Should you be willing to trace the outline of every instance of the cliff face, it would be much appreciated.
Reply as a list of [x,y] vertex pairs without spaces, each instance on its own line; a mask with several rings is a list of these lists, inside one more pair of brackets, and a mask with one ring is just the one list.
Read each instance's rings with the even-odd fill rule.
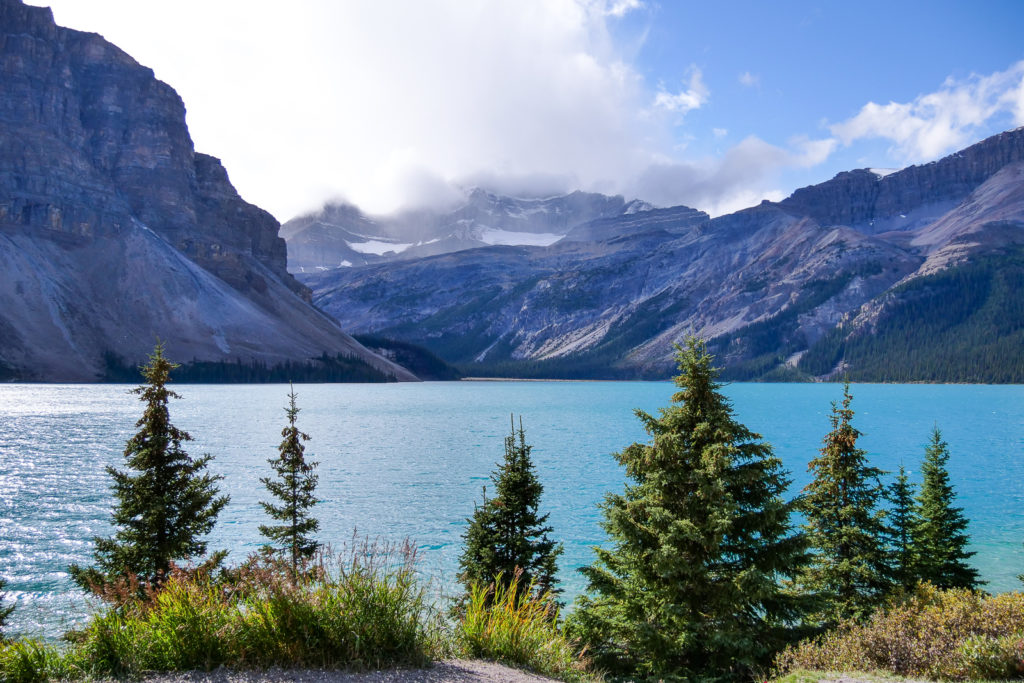
[[905,229],[913,225],[905,219],[898,221],[901,215],[905,217],[932,206],[950,208],[965,198],[976,188],[1007,165],[1024,160],[1024,129],[1017,129],[994,136],[938,161],[919,166],[912,166],[884,176],[866,169],[840,173],[830,181],[798,190],[780,203],[781,207],[795,215],[812,217],[822,225],[840,225],[853,226],[878,232],[884,228]]
[[167,343],[169,355],[186,360],[254,359],[271,363],[337,353],[359,356],[388,373],[408,378],[409,374],[362,348],[338,328],[335,322],[309,306],[310,292],[286,272],[286,244],[278,235],[279,224],[270,214],[239,198],[219,160],[195,151],[185,123],[185,107],[174,90],[101,36],[55,26],[50,9],[26,6],[17,0],[0,0],[0,257],[6,266],[0,277],[0,363],[9,375],[34,379],[95,379],[104,352],[114,352],[133,362],[142,359],[157,335]]

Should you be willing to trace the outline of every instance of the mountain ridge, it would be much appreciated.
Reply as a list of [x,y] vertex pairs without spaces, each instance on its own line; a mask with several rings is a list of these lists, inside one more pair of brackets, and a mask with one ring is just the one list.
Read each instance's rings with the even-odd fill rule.
[[[884,174],[866,169],[844,172],[820,184],[799,189],[781,202],[768,202],[712,219],[693,214],[691,209],[656,209],[596,220],[597,231],[542,247],[495,247],[299,276],[314,289],[314,301],[359,333],[381,334],[425,345],[446,360],[460,364],[464,372],[589,377],[668,377],[672,368],[672,344],[691,332],[707,337],[731,379],[827,379],[852,370],[841,356],[828,368],[801,366],[801,358],[821,343],[870,335],[869,312],[883,321],[915,280],[992,258],[1015,258],[1024,229],[1024,128],[991,137],[937,161]],[[1024,329],[1024,322],[1010,310],[1011,327]],[[982,370],[974,381],[986,381]]]

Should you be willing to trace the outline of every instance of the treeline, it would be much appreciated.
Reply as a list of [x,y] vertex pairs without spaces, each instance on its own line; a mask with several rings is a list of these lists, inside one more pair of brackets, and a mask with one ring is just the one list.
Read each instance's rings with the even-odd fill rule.
[[[902,470],[890,483],[859,447],[849,384],[831,410],[831,426],[810,466],[813,481],[795,497],[786,498],[791,479],[768,443],[735,419],[704,341],[691,339],[676,351],[679,373],[671,405],[654,415],[636,411],[652,440],[631,445],[615,455],[629,480],[621,493],[609,493],[600,507],[608,543],[595,549],[594,563],[582,569],[588,587],[562,621],[556,567],[562,548],[541,507],[543,487],[535,472],[521,419],[505,440],[505,454],[466,527],[458,577],[461,587],[446,620],[428,610],[408,561],[383,568],[358,553],[339,571],[318,560],[315,463],[306,460],[295,392],[291,391],[278,455],[269,460],[274,476],[261,479],[273,500],[261,504],[272,523],[259,527],[267,542],[262,553],[236,568],[220,568],[224,555],[215,552],[200,566],[182,570],[176,563],[206,555],[205,535],[227,501],[206,469],[210,456],[193,459],[182,448],[191,436],[172,427],[167,410],[170,365],[159,346],[144,371],[148,383],[135,390],[146,407],[125,450],[126,470],[108,469],[114,483],[113,537],[95,539],[95,566],[70,568],[77,584],[114,605],[75,636],[75,647],[63,658],[50,651],[32,671],[46,676],[138,674],[150,670],[252,666],[353,666],[418,664],[453,651],[509,662],[570,680],[598,671],[626,679],[750,679],[776,662],[816,661],[817,646],[906,604],[928,610],[919,591],[974,590],[982,583],[969,562],[967,524],[946,468],[950,453],[937,427],[924,451],[920,489],[915,489]],[[27,646],[16,643],[0,650],[0,666]],[[1024,628],[1024,619],[1009,619],[998,628]]]
[[[333,356],[323,353],[320,357],[302,361],[287,361],[273,365],[258,360],[210,361],[193,360],[176,367],[175,380],[184,383],[279,383],[394,382],[394,378],[356,358],[338,354]],[[101,382],[130,383],[138,380],[139,368],[127,362],[113,351],[103,353],[104,370]]]
[[422,380],[431,381],[441,381],[458,380],[463,376],[458,369],[424,347],[410,343],[384,337],[372,335],[352,335],[360,344],[406,368]]
[[854,332],[838,327],[809,349],[796,367],[810,375],[825,375],[832,372],[840,361],[844,361],[849,378],[859,381],[1024,383],[1024,299],[1019,295],[1024,289],[1024,248],[1015,248],[1006,253],[977,260],[914,280],[893,290],[887,304],[869,332]]

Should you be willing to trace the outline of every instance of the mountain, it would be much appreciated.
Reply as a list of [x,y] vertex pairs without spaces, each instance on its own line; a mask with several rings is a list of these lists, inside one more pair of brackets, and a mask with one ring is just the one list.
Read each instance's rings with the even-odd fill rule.
[[407,370],[365,349],[341,330],[336,321],[310,305],[310,292],[286,271],[286,246],[274,217],[239,198],[219,160],[195,151],[185,123],[185,107],[174,90],[101,36],[57,27],[49,9],[23,5],[19,0],[0,0],[0,378],[48,381],[94,381],[105,376],[112,362],[134,364],[145,359],[157,339],[163,340],[172,359],[210,363],[226,362],[269,368],[283,364],[349,366],[362,378],[416,379]]
[[587,224],[604,219],[615,219],[650,209],[650,205],[638,200],[627,201],[622,197],[580,192],[545,198],[512,198],[476,188],[470,191],[463,202],[448,210],[416,210],[385,217],[368,217],[355,206],[344,204],[328,204],[317,212],[292,219],[283,225],[281,234],[287,240],[289,269],[294,273],[314,272],[415,258],[494,245],[549,245]]
[[827,182],[798,190],[790,197],[712,219],[685,207],[651,209],[583,221],[550,246],[491,246],[430,257],[302,275],[318,304],[356,332],[371,333],[423,344],[467,373],[567,377],[667,377],[673,370],[673,342],[692,332],[708,338],[729,379],[801,379],[846,377],[879,381],[1024,381],[1024,314],[1018,293],[1024,280],[1024,128],[1000,134],[936,162],[889,173],[864,169],[841,173]]

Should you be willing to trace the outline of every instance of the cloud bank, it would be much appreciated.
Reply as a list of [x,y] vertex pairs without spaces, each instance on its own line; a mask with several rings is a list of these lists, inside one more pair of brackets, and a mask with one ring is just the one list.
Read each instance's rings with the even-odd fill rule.
[[974,140],[980,127],[1000,118],[1006,119],[1008,125],[1024,126],[1024,60],[1003,71],[984,76],[974,74],[963,80],[947,79],[937,91],[919,96],[910,102],[881,105],[873,102],[866,104],[856,116],[830,127],[832,134],[846,147],[861,139],[879,138],[893,142],[891,152],[906,163],[917,163],[931,160],[965,146]]
[[[1004,119],[1017,125],[1024,123],[1024,61],[1002,72],[947,81],[936,91],[903,103],[867,104],[853,117],[783,142],[770,142],[714,119],[715,87],[760,93],[758,74],[732,71],[726,81],[710,82],[700,64],[681,67],[677,77],[649,83],[614,38],[617,23],[653,10],[641,0],[433,0],[429,2],[302,0],[285,4],[269,0],[230,3],[201,0],[31,0],[52,5],[58,23],[102,33],[178,90],[188,108],[188,121],[197,149],[221,157],[241,195],[285,220],[334,198],[349,201],[374,214],[457,202],[466,188],[477,184],[505,193],[536,196],[580,189],[639,197],[660,205],[687,204],[716,215],[782,196],[783,175],[827,163],[836,151],[874,137],[891,141],[891,153],[904,163],[929,160],[969,143],[983,126]],[[699,156],[684,144],[699,134],[712,141]]]

